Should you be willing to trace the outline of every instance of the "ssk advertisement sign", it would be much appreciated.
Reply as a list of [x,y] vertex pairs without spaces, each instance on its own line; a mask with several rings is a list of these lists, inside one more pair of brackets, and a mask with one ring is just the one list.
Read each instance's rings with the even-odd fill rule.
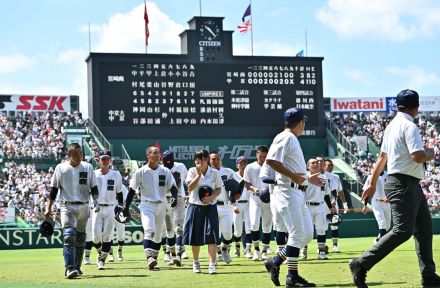
[[31,112],[52,111],[67,112],[71,112],[71,105],[70,96],[57,96],[35,95],[0,95],[0,110],[9,111],[26,111]]

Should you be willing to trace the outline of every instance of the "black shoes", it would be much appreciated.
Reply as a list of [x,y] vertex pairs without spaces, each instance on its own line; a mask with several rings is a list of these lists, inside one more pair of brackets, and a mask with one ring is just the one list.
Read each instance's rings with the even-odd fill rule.
[[436,274],[434,276],[429,278],[427,277],[423,277],[422,280],[422,284],[423,288],[440,287],[440,276]]
[[274,263],[273,259],[269,259],[265,261],[264,262],[265,267],[269,274],[271,279],[275,286],[280,286],[279,275],[280,268]]
[[353,279],[354,284],[359,288],[368,288],[367,284],[365,283],[366,279],[367,270],[360,265],[357,261],[357,259],[354,259],[350,261],[349,265],[350,269]]
[[316,287],[316,284],[312,283],[310,283],[306,280],[300,276],[298,276],[300,275],[289,278],[288,276],[286,279],[286,288],[297,287]]

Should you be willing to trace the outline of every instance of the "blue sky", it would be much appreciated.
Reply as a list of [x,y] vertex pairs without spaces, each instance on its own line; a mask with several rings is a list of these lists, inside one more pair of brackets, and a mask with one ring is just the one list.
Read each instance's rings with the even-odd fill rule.
[[[440,0],[313,0],[252,0],[254,55],[292,56],[305,47],[305,32],[307,28],[307,55],[324,57],[323,70],[324,97],[369,97],[392,96],[404,88],[416,89],[422,96],[440,96]],[[91,52],[144,53],[143,1],[133,0],[35,0],[2,1],[2,16],[0,20],[0,94],[63,95],[80,95],[81,112],[87,111],[87,80],[85,59],[89,50],[89,22],[91,26]],[[180,39],[178,34],[188,28],[187,21],[200,13],[198,0],[159,0],[147,2],[150,21],[150,40],[149,53],[180,53]],[[244,0],[203,0],[202,5],[202,16],[224,16],[224,30],[234,30],[234,55],[251,55],[250,34],[242,35],[236,29],[249,2]]]

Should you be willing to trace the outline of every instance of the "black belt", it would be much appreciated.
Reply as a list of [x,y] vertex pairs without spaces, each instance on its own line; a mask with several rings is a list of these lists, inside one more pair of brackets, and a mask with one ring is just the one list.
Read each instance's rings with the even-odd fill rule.
[[385,202],[385,200],[381,199],[375,199],[376,201]]
[[247,200],[238,200],[237,203],[246,203],[249,201]]
[[66,204],[75,205],[79,205],[88,204],[88,202],[72,201],[74,202],[64,201],[61,203]]
[[306,185],[300,185],[295,183],[291,183],[291,186],[292,188],[300,190],[304,192],[306,191],[307,187]]
[[99,206],[106,207],[115,205],[113,204],[99,204]]
[[419,181],[422,180],[413,176],[399,173],[394,173],[392,174],[388,174],[388,176],[393,176],[398,178],[400,177],[407,178],[411,179],[415,181]]
[[216,204],[219,205],[225,205],[225,203],[221,201],[217,201]]
[[306,202],[307,205],[313,206],[317,206],[323,203],[324,202]]

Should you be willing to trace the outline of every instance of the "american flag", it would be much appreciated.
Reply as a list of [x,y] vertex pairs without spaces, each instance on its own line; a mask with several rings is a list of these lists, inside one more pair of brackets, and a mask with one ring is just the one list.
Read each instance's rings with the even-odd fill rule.
[[239,31],[239,32],[243,34],[249,32],[247,31],[251,31],[252,27],[251,20],[249,20],[245,22],[237,26],[237,27]]

